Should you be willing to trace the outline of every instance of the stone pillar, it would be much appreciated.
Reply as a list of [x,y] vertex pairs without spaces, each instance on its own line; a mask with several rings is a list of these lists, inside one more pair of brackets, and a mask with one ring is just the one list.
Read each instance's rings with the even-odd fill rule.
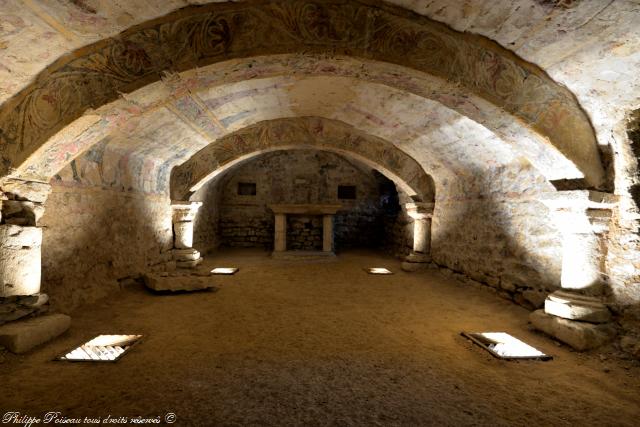
[[407,214],[414,219],[413,248],[412,252],[408,255],[402,265],[403,270],[411,272],[421,270],[428,267],[431,261],[430,251],[431,241],[431,225],[434,208],[434,203],[416,202],[406,204]]
[[39,294],[41,282],[41,257],[42,229],[34,226],[29,227],[7,224],[1,224],[0,229],[0,298]]
[[534,326],[579,350],[593,349],[611,339],[616,330],[608,323],[611,318],[610,312],[602,300],[605,280],[604,269],[606,241],[605,237],[616,197],[611,194],[585,190],[558,191],[543,198],[543,202],[549,209],[550,214],[562,236],[562,256],[561,289],[550,294],[545,301],[545,308],[532,313],[531,320]]
[[181,202],[172,202],[172,217],[174,237],[174,242],[173,257],[178,268],[194,268],[202,262],[200,252],[193,248],[193,236],[194,226],[193,222],[197,213],[198,209],[202,206],[202,202]]
[[334,237],[333,230],[333,215],[323,215],[323,252],[333,252],[333,238]]
[[286,251],[287,244],[286,237],[286,231],[287,225],[286,214],[282,213],[275,213],[275,219],[274,242],[274,252],[282,252]]
[[0,324],[38,312],[46,311],[47,295],[40,294],[41,284],[41,258],[42,230],[38,223],[44,213],[44,205],[51,190],[50,184],[16,179],[8,179],[0,183]]

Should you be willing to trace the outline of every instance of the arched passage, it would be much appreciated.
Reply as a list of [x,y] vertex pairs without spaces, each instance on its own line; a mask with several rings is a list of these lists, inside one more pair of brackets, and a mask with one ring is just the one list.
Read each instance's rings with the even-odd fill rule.
[[207,182],[237,164],[269,151],[310,148],[340,153],[357,159],[384,174],[416,201],[433,202],[435,197],[435,185],[433,180],[416,161],[387,141],[362,133],[339,121],[313,117],[300,118],[284,119],[262,122],[226,136],[199,151],[186,161],[173,169],[171,175],[171,197],[175,200],[187,200],[192,192],[196,191]]
[[[342,122],[315,117],[303,117],[262,122],[226,136],[199,151],[186,161],[172,170],[170,195],[173,200],[175,242],[190,242],[177,244],[175,252],[178,257],[190,250],[185,257],[177,262],[189,263],[200,254],[190,247],[193,240],[193,218],[202,203],[187,203],[183,202],[208,182],[242,163],[269,152],[296,149],[311,149],[337,153],[354,159],[380,172],[392,181],[414,201],[406,206],[414,220],[413,251],[407,259],[407,268],[415,269],[430,261],[431,217],[433,213],[435,196],[435,182],[415,160],[389,142],[358,131]],[[284,216],[276,214],[276,236],[280,227],[284,227]],[[326,239],[333,239],[333,231],[326,230],[332,224],[331,219],[325,226]],[[276,242],[275,248],[284,247],[284,243]]]

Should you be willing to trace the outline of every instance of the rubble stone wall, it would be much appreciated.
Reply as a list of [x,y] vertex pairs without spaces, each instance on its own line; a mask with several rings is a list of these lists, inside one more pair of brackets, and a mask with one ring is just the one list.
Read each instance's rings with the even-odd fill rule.
[[95,300],[118,288],[120,282],[138,276],[159,263],[170,260],[173,235],[172,230],[170,202],[166,196],[119,192],[92,187],[77,187],[52,184],[52,192],[47,201],[45,214],[41,221],[44,231],[42,247],[42,291],[50,295],[52,304],[57,310],[68,311]]

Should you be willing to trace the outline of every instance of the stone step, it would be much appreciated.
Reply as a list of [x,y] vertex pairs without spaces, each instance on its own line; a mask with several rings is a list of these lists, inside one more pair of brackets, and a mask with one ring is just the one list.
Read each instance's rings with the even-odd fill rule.
[[579,351],[583,351],[599,347],[605,344],[614,338],[616,334],[616,329],[611,323],[595,324],[561,318],[547,313],[543,310],[536,310],[530,314],[529,319],[535,328],[553,337]]
[[152,290],[160,292],[181,292],[206,290],[215,288],[215,287],[211,278],[202,277],[197,271],[195,274],[166,276],[150,273],[144,274],[144,282],[146,287]]
[[608,323],[611,319],[611,315],[607,307],[597,298],[564,291],[556,291],[546,297],[544,311],[549,314],[567,319],[593,323]]
[[24,353],[64,333],[70,326],[71,318],[63,314],[51,314],[13,322],[0,326],[0,344],[14,353]]

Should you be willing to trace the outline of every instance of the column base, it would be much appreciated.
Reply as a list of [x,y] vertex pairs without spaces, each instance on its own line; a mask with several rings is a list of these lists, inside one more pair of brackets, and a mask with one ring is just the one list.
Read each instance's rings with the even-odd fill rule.
[[553,337],[579,351],[583,351],[599,347],[612,340],[616,334],[616,329],[611,323],[601,324],[594,324],[586,322],[564,319],[547,313],[543,310],[536,310],[530,314],[529,319],[535,328]]
[[402,270],[409,272],[413,272],[422,271],[427,269],[432,268],[431,259],[430,255],[424,254],[416,253],[412,253],[407,256],[402,264]]
[[16,296],[4,298],[0,298],[0,325],[31,315],[37,315],[42,314],[48,311],[48,304],[49,298],[47,294],[42,293],[26,296]]
[[173,249],[172,251],[173,259],[177,261],[189,261],[198,260],[200,257],[200,252],[193,248],[189,248],[185,249]]
[[193,248],[189,248],[187,249],[173,249],[172,251],[173,257],[176,263],[176,268],[196,268],[201,262],[202,264],[203,259],[200,255],[200,252]]
[[191,269],[195,268],[203,262],[203,258],[199,258],[195,260],[180,261],[176,261],[176,267],[179,268],[187,269]]
[[554,292],[547,296],[544,307],[545,313],[566,319],[594,323],[608,323],[611,319],[611,314],[606,306],[597,298],[583,295],[573,292],[568,292],[564,290],[560,290]]

